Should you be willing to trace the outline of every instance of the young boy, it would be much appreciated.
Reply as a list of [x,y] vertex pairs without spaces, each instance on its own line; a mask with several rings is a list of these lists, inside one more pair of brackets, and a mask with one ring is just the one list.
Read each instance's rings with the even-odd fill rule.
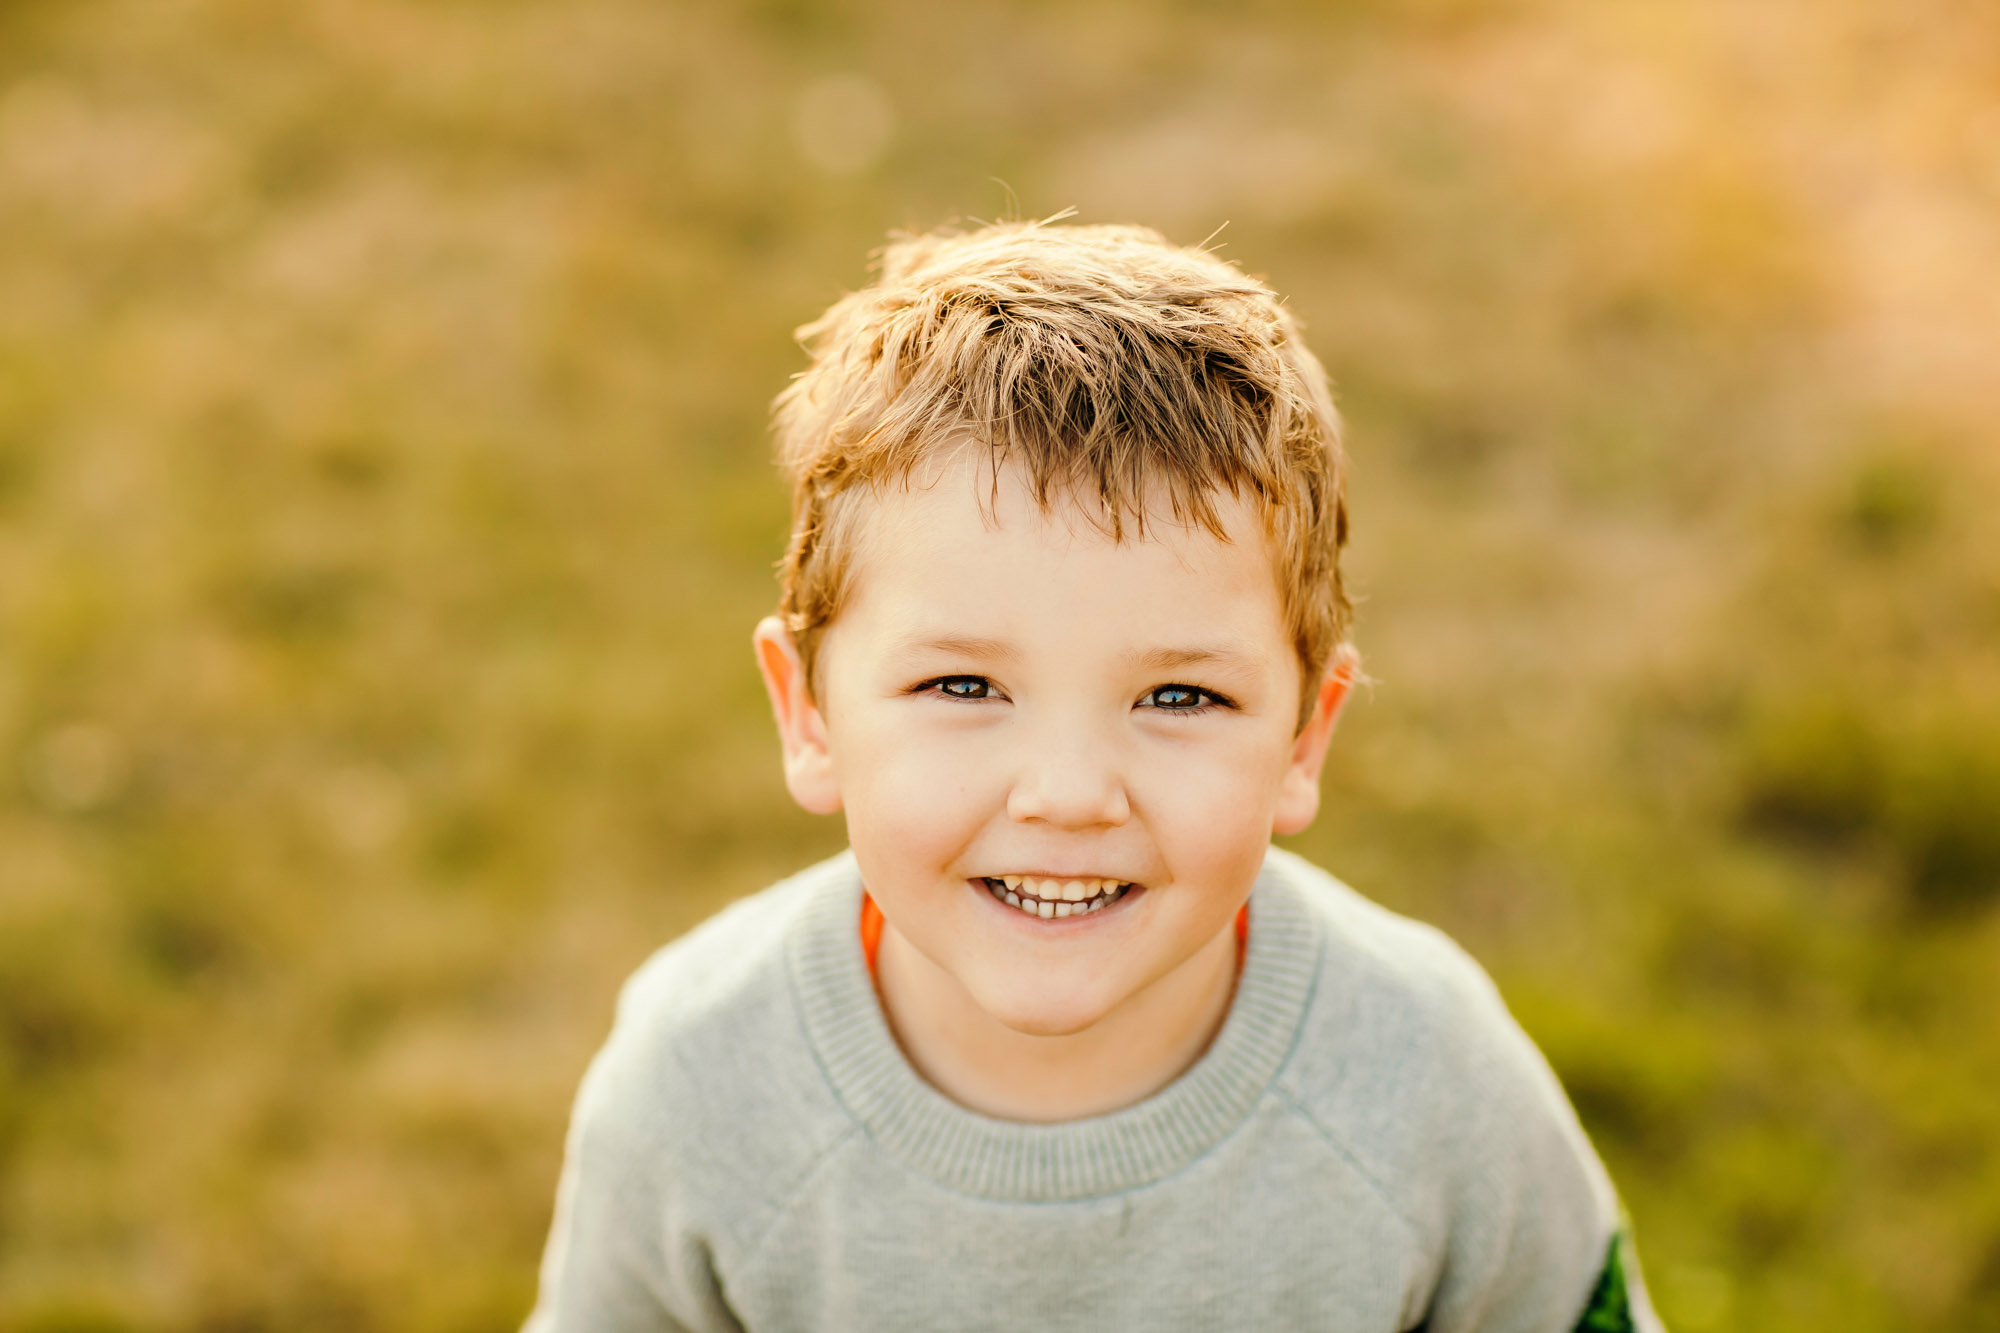
[[1337,562],[1346,526],[1338,423],[1322,372],[1274,294],[1226,263],[1134,228],[1009,224],[891,244],[875,281],[807,329],[813,363],[776,401],[780,457],[796,489],[780,611],[754,633],[794,799],[814,813],[844,812],[851,850],[732,907],[648,961],[624,988],[615,1028],[580,1089],[532,1331],[594,1333],[628,1330],[1307,1329],[1369,1333],[1658,1329],[1621,1232],[1614,1192],[1553,1076],[1476,964],[1436,931],[1388,913],[1269,841],[1316,816],[1321,759],[1358,669]]

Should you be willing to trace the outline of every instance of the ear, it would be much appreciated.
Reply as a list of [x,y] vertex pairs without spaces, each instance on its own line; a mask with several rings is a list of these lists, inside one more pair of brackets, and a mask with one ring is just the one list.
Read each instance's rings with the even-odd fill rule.
[[811,814],[833,814],[841,809],[841,799],[823,717],[807,687],[804,666],[792,636],[778,616],[766,616],[753,631],[753,646],[780,734],[787,787],[797,803]]
[[1296,738],[1281,785],[1272,827],[1275,834],[1291,834],[1303,831],[1316,817],[1320,799],[1319,779],[1334,726],[1359,674],[1359,656],[1352,646],[1343,644],[1334,654],[1321,681],[1311,716]]

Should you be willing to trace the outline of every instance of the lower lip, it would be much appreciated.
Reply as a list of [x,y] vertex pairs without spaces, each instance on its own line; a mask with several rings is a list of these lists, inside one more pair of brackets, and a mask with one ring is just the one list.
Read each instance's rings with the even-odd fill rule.
[[990,906],[1025,925],[1036,928],[1061,930],[1085,927],[1106,917],[1121,913],[1128,903],[1145,892],[1144,885],[1131,884],[1110,904],[1091,912],[1059,918],[1052,917],[1045,919],[1036,914],[1030,914],[1009,905],[994,895],[983,878],[966,880],[968,886],[986,900]]

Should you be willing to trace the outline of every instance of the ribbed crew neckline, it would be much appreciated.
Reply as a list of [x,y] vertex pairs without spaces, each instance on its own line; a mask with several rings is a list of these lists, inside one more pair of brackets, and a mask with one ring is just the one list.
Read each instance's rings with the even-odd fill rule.
[[958,1192],[1008,1201],[1054,1202],[1117,1193],[1156,1182],[1189,1165],[1246,1120],[1284,1063],[1294,1043],[1316,973],[1320,944],[1316,922],[1297,889],[1268,857],[1250,899],[1251,927],[1248,948],[1229,1012],[1213,1043],[1193,1067],[1152,1097],[1108,1115],[1052,1124],[1003,1121],[958,1106],[922,1080],[895,1044],[868,974],[856,925],[863,885],[851,854],[826,865],[826,875],[792,923],[786,952],[805,1027],[836,1094],[880,1146],[913,1169]]

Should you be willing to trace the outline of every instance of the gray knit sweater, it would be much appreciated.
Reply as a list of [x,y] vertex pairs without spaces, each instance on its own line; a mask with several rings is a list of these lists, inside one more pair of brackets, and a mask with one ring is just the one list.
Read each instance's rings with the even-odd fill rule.
[[1614,1192],[1551,1072],[1475,962],[1438,932],[1378,908],[1300,858],[1273,848],[1252,896],[1248,953],[1225,1026],[1195,1067],[1151,1098],[1113,1114],[1055,1125],[1003,1122],[965,1110],[923,1083],[898,1050],[877,1003],[857,937],[861,885],[851,856],[840,856],[739,903],[655,955],[625,985],[613,1033],[583,1079],[530,1333],[623,1333],[627,1330],[1316,1330],[1529,1333],[1658,1328],[1619,1230]]

